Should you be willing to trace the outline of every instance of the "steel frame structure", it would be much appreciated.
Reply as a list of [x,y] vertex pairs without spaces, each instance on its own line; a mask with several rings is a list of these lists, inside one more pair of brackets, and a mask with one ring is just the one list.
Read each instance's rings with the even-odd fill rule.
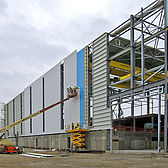
[[[160,152],[160,124],[161,106],[161,102],[164,102],[164,151],[167,152],[167,90],[167,31],[165,21],[165,1],[161,0],[156,0],[145,8],[141,8],[141,11],[134,15],[131,15],[129,19],[108,33],[108,45],[107,66],[108,72],[107,76],[109,77],[108,84],[108,106],[111,107],[112,114],[111,115],[111,120],[113,119],[114,113],[116,106],[119,106],[119,114],[122,104],[131,102],[131,106],[130,111],[133,118],[133,126],[135,129],[135,118],[134,120],[136,103],[139,102],[145,101],[149,103],[149,99],[156,98],[158,99],[158,152]],[[115,81],[109,82],[113,75],[110,72],[110,61],[112,60],[129,64],[131,68],[130,72],[131,76],[122,80]],[[153,82],[148,81],[157,74],[161,74],[165,76],[164,79]],[[130,89],[119,89],[113,86],[117,84],[122,84],[127,82],[130,86]],[[110,47],[112,46],[118,48],[118,51],[114,52],[110,52]],[[136,73],[136,67],[140,67],[140,73]],[[126,44],[123,43],[124,39],[130,39]],[[150,76],[146,77],[145,75],[150,73]],[[140,81],[136,80],[139,76]]]

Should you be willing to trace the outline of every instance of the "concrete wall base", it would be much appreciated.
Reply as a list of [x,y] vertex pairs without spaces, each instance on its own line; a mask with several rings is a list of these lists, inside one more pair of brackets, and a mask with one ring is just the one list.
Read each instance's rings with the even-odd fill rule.
[[[139,132],[113,132],[113,141],[112,146],[113,150],[134,150],[153,149],[157,149],[157,134],[155,133]],[[9,138],[9,140],[20,146],[29,147],[27,148],[44,149],[57,149],[55,150],[69,149],[70,147],[70,138],[71,134],[69,133],[64,133],[60,134],[44,135],[19,137],[18,140],[15,138]],[[91,150],[101,150],[105,151],[110,149],[110,131],[108,130],[92,130],[86,134],[86,149]],[[163,142],[161,142],[162,148],[163,146]]]

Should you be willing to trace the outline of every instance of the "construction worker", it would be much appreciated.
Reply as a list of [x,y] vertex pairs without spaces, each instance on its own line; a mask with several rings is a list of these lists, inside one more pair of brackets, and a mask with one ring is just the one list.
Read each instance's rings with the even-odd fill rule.
[[73,88],[74,93],[75,91],[76,93],[77,88],[75,85]]
[[72,125],[72,131],[74,128],[74,123],[72,121],[71,127]]
[[75,125],[75,129],[77,129],[79,125],[77,122]]

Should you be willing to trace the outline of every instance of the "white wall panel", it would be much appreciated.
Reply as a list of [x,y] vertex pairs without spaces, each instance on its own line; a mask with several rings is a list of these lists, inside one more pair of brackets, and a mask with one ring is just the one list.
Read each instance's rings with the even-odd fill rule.
[[[78,86],[77,85],[77,53],[76,51],[64,59],[65,73],[65,90],[64,94],[66,98],[67,93],[66,89],[70,87]],[[65,103],[65,111],[64,109],[65,117],[65,125],[70,124],[73,122],[75,123],[80,122],[80,92],[78,92],[78,96],[72,99],[71,99]]]
[[[61,63],[59,63],[41,77],[34,82],[29,86],[24,90],[25,106],[25,116],[31,115],[30,114],[30,86],[32,87],[32,102],[33,112],[35,112],[42,109],[43,105],[42,98],[42,79],[44,76],[45,96],[45,107],[49,106],[59,101],[60,101],[60,67]],[[42,114],[33,118],[32,124],[33,126],[33,132],[34,133],[30,134],[30,122],[29,120],[25,122],[25,135],[51,134],[54,133],[64,132],[64,130],[61,130],[61,110],[60,105],[58,105],[53,108],[45,112],[45,131],[44,133],[42,129],[43,127],[42,122],[43,124],[43,119]],[[68,97],[67,96],[67,92],[66,90],[68,87],[72,87],[77,85],[77,55],[76,51],[64,59],[64,98]],[[70,124],[73,122],[80,122],[80,96],[77,97],[69,100],[64,103],[64,123],[65,125]]]
[[[8,125],[12,124],[13,122],[13,100],[11,100],[8,104],[8,121],[9,121]],[[13,136],[13,129],[9,129],[9,133],[8,134],[10,137]]]
[[[53,104],[59,101],[60,101],[60,63],[55,66],[49,71],[44,75],[44,76],[46,80],[46,85],[45,83],[46,89],[46,106],[52,105]],[[60,105],[57,105],[57,106],[51,109],[46,112],[46,132],[49,133],[60,132]]]
[[[29,114],[30,116],[30,87],[27,87],[24,91],[24,110],[25,116],[26,118]],[[30,126],[29,128],[30,124],[30,120],[26,120],[28,121],[25,121],[24,125],[25,123],[25,135],[29,135],[30,133]]]
[[[40,78],[37,80],[31,85],[32,89],[32,113],[34,113],[42,109],[43,108],[42,103],[42,78]],[[32,118],[32,133],[35,134],[42,133],[43,116],[43,114],[39,114],[41,115],[38,115]]]
[[[15,101],[15,121],[17,121],[21,119],[21,106],[20,95],[19,95],[14,99]],[[21,134],[21,125],[19,124],[20,125],[16,125],[15,130],[16,134],[18,131],[20,136]]]

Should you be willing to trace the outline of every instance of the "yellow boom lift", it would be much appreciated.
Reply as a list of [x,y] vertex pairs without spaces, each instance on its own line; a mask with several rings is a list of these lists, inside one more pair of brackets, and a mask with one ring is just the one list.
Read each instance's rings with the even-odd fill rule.
[[77,96],[77,92],[76,87],[72,88],[68,88],[67,91],[67,98],[64,99],[43,109],[36,112],[20,120],[16,121],[16,122],[9,125],[1,129],[0,128],[0,133],[2,133],[2,135],[0,137],[0,153],[22,153],[22,148],[20,147],[15,146],[13,143],[3,138],[2,138],[4,134],[5,136],[5,131],[7,131],[11,128],[23,122],[40,114],[60,104],[70,99],[71,98],[75,97]]

